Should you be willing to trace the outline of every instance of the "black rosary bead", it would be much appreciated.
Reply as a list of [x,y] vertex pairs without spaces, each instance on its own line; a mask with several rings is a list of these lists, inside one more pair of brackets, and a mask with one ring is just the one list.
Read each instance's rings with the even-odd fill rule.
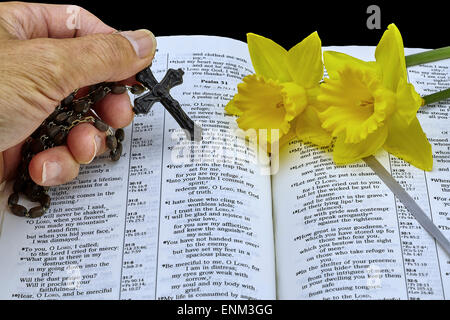
[[111,89],[111,92],[114,94],[121,94],[125,93],[127,88],[126,87],[125,85],[113,85]]
[[49,208],[51,203],[51,199],[49,195],[45,193],[43,193],[40,198],[39,201],[39,202],[44,209],[48,209]]
[[8,201],[8,206],[10,207],[14,205],[18,204],[19,198],[19,194],[15,192],[16,193],[13,193],[9,196]]
[[87,112],[89,108],[89,104],[88,101],[83,100],[79,100],[75,102],[74,102],[73,106],[73,110],[78,113],[83,113]]
[[27,212],[27,209],[23,206],[16,204],[15,204],[11,206],[10,209],[13,214],[17,216],[22,217],[26,216]]
[[36,218],[40,217],[44,214],[46,210],[41,206],[37,206],[35,207],[34,207],[28,211],[27,216],[29,216],[31,218]]
[[143,93],[144,91],[145,93],[145,87],[139,84],[135,84],[131,87],[130,92],[133,94],[138,95]]
[[71,125],[77,120],[78,120],[79,116],[78,114],[74,114],[76,115],[69,116],[66,120],[66,124],[70,126]]
[[63,100],[61,103],[62,106],[67,106],[73,102],[75,95],[73,92],[72,94],[71,94],[67,97],[64,99]]
[[116,130],[115,135],[116,138],[118,142],[122,142],[124,140],[125,136],[124,130],[121,128],[120,128]]
[[106,146],[111,150],[115,150],[117,147],[117,140],[115,136],[111,136],[109,134],[106,138]]
[[52,139],[60,132],[61,128],[60,126],[56,125],[52,126],[48,126],[47,129],[47,135],[48,135],[50,139]]
[[111,150],[110,155],[111,160],[114,161],[118,161],[120,158],[122,154],[123,148],[122,144],[119,141],[117,144],[117,148],[113,150]]
[[54,119],[55,122],[59,124],[63,124],[69,116],[68,115],[66,112],[61,112],[63,113],[59,113]]
[[54,138],[54,144],[57,146],[62,145],[65,141],[66,136],[66,132],[64,131],[60,131]]
[[38,201],[41,195],[42,191],[41,186],[39,186],[33,182],[31,181],[29,181],[26,186],[24,192],[24,193],[30,200],[34,202]]
[[57,115],[58,115],[60,111],[58,107],[57,107],[53,113],[47,118],[45,122],[48,123],[52,122]]
[[109,126],[105,123],[102,121],[98,119],[95,119],[94,125],[98,130],[102,132],[106,132],[109,128]]
[[96,89],[90,94],[90,98],[92,99],[92,103],[95,103],[99,101],[105,97],[110,91],[111,90],[107,89],[109,87],[100,87]]

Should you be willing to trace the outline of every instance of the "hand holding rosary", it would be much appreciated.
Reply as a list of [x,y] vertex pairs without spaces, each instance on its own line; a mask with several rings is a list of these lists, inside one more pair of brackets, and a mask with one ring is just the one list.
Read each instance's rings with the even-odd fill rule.
[[[114,130],[90,111],[94,105],[109,94],[124,94],[128,89],[132,94],[141,95],[135,99],[133,110],[135,114],[147,114],[154,103],[160,102],[174,118],[191,140],[200,140],[202,131],[187,115],[181,108],[180,104],[170,94],[170,89],[182,83],[183,70],[169,69],[163,79],[158,83],[149,67],[136,74],[136,79],[144,85],[136,84],[132,86],[128,86],[115,83],[102,83],[92,86],[84,97],[77,97],[77,90],[68,96],[57,106],[55,110],[34,132],[23,145],[21,153],[21,160],[13,187],[13,192],[8,199],[8,205],[12,213],[18,216],[33,218],[37,218],[43,215],[50,207],[51,199],[47,192],[49,188],[38,185],[32,180],[28,171],[28,167],[33,156],[40,152],[53,147],[65,144],[67,136],[72,128],[81,123],[91,123],[100,131],[106,133],[106,144],[110,151],[110,157],[112,161],[118,161],[122,154],[122,142],[125,137],[123,129]],[[29,200],[39,204],[29,210],[19,203],[19,197],[22,193]],[[148,92],[142,95],[146,90],[147,88]]]

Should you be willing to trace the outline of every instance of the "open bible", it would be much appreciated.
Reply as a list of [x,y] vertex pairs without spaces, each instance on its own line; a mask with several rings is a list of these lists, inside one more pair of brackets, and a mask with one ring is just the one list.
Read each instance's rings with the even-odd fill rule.
[[[52,204],[47,214],[36,220],[19,218],[9,213],[6,205],[7,189],[2,194],[1,210],[3,214],[0,241],[0,299],[443,299],[450,298],[450,258],[420,226],[375,174],[362,162],[346,166],[335,166],[329,150],[294,141],[284,146],[272,161],[261,161],[258,150],[252,149],[244,139],[234,137],[233,133],[237,128],[235,118],[224,114],[224,106],[232,98],[241,79],[253,71],[246,44],[233,39],[205,36],[158,37],[158,50],[151,69],[159,81],[169,68],[182,68],[185,72],[183,85],[173,88],[172,93],[192,119],[204,129],[203,140],[194,146],[183,146],[177,123],[158,103],[154,105],[149,115],[136,117],[126,131],[122,159],[114,164],[104,155],[82,168],[77,180],[50,190]],[[448,127],[450,105],[447,101],[422,108],[417,115],[433,147],[434,167],[433,172],[424,172],[383,151],[376,157],[418,203],[445,235],[450,239],[450,132]],[[450,60],[408,68],[409,80],[420,94],[427,94],[450,87]],[[375,47],[323,47],[346,53],[365,60],[373,60]],[[420,50],[406,48],[406,55]]]

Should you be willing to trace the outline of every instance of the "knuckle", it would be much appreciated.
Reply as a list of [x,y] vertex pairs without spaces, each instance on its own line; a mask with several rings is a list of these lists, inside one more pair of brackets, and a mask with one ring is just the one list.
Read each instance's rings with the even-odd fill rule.
[[101,52],[104,63],[111,65],[116,65],[126,63],[129,59],[129,54],[130,48],[126,45],[128,45],[127,41],[120,36],[114,35],[99,35],[99,40],[98,42],[100,49],[98,52]]
[[69,60],[66,55],[66,51],[55,43],[54,39],[40,39],[32,48],[32,54],[37,58],[38,64],[32,69],[41,86],[46,89],[54,95],[53,99],[61,100],[72,91],[71,84],[67,76],[69,73],[67,72],[70,67]]
[[11,58],[5,69],[11,76],[10,84],[17,93],[18,98],[31,105],[36,107],[32,113],[28,115],[39,118],[53,111],[54,107],[67,95],[71,92],[70,86],[64,81],[64,59],[61,58],[63,53],[52,41],[39,39],[24,41],[8,42],[9,50],[7,47],[7,52],[15,52],[19,51],[23,53],[18,57]]

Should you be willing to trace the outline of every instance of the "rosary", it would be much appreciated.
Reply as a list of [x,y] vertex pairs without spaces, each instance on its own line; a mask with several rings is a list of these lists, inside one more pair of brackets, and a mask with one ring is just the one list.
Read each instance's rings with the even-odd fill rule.
[[[12,213],[18,216],[32,218],[41,217],[50,207],[51,199],[48,193],[49,188],[37,185],[31,178],[28,171],[29,164],[34,155],[47,149],[65,144],[67,136],[72,128],[81,123],[91,123],[100,131],[106,133],[106,145],[110,151],[110,157],[113,162],[119,160],[122,154],[122,142],[125,138],[124,130],[120,128],[115,131],[99,118],[89,112],[94,105],[109,94],[124,94],[128,89],[132,94],[140,95],[134,102],[133,113],[138,114],[147,114],[154,103],[160,102],[173,117],[191,140],[200,141],[202,130],[187,115],[182,109],[179,103],[170,94],[170,88],[182,84],[184,71],[180,70],[169,69],[160,83],[155,78],[149,66],[136,75],[137,81],[141,83],[130,86],[113,83],[102,83],[92,86],[84,97],[77,98],[77,90],[67,97],[57,106],[55,110],[34,132],[25,142],[21,151],[21,161],[18,168],[16,179],[13,186],[13,192],[8,199],[8,205]],[[30,200],[39,204],[28,210],[23,206],[19,204],[19,197],[20,193]],[[142,95],[146,90],[149,91]]]

